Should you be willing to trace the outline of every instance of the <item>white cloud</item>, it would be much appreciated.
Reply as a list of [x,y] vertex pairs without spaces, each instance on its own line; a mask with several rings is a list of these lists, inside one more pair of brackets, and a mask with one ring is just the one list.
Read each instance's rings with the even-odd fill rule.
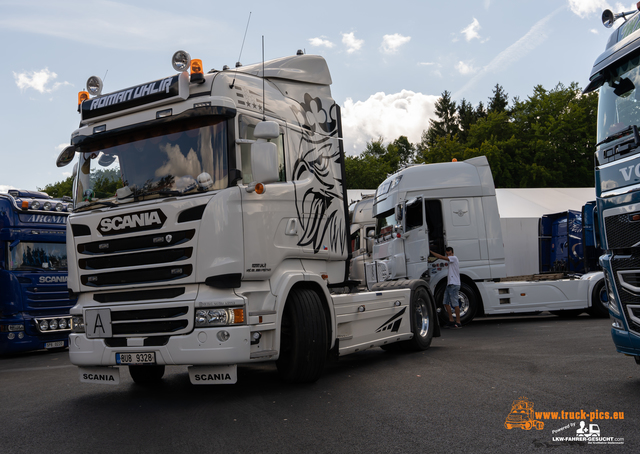
[[598,33],[599,35],[599,31],[596,29],[590,29],[589,31],[592,33],[597,35]]
[[16,84],[20,90],[24,92],[26,89],[31,88],[41,93],[49,93],[64,85],[72,85],[67,82],[52,82],[57,78],[57,74],[51,71],[47,67],[39,71],[30,71],[19,73],[13,72],[14,77]]
[[471,74],[475,73],[478,70],[475,68],[470,64],[468,64],[462,61],[459,61],[455,66],[455,68],[460,74],[465,75]]
[[484,8],[488,10],[490,6],[491,2],[491,0],[484,0]]
[[569,7],[571,11],[580,17],[583,18],[595,12],[600,13],[606,9],[611,9],[611,8],[606,0],[568,0]]
[[396,33],[392,35],[383,35],[383,41],[381,47],[381,51],[384,53],[391,54],[396,53],[401,46],[407,43],[411,40],[411,37],[401,35]]
[[408,140],[414,144],[420,141],[423,130],[427,129],[431,118],[436,118],[434,106],[439,97],[406,90],[402,90],[399,94],[387,94],[380,92],[373,95],[365,101],[354,102],[350,97],[345,101],[342,111],[342,121],[345,140],[345,151],[347,155],[354,155],[363,152],[367,142],[377,139],[382,136],[388,142],[395,140],[402,135],[407,136]]
[[309,39],[310,44],[313,46],[318,47],[322,47],[333,48],[334,44],[323,36],[319,37],[317,37]]
[[480,39],[480,36],[478,32],[481,27],[478,20],[474,18],[472,23],[462,30],[461,29],[461,33],[465,35],[465,37],[466,41],[470,41],[473,39]]
[[524,36],[501,52],[486,66],[476,73],[476,75],[461,89],[452,95],[453,100],[461,98],[463,94],[474,86],[481,78],[490,73],[495,74],[503,71],[514,64],[536,48],[547,39],[547,24],[550,19],[566,7],[563,6],[558,8],[536,23],[531,28]]
[[357,51],[361,49],[365,41],[360,39],[355,38],[355,36],[353,32],[349,33],[342,33],[342,42],[347,48],[347,53],[352,53]]

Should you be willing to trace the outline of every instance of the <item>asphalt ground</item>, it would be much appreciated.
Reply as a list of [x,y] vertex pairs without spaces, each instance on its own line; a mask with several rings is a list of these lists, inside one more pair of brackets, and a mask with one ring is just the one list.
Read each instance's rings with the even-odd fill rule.
[[[477,319],[460,330],[445,330],[428,351],[416,353],[393,353],[373,349],[347,356],[327,366],[324,376],[315,384],[291,386],[280,381],[273,363],[239,367],[237,385],[191,386],[185,367],[169,366],[162,384],[145,388],[134,384],[126,370],[121,371],[121,385],[115,386],[79,383],[77,368],[70,364],[67,352],[37,352],[0,358],[0,452],[4,454],[23,453],[412,453],[627,452],[640,452],[640,368],[633,359],[616,353],[609,333],[610,321],[583,316],[568,320],[545,314],[539,316]],[[525,396],[539,414],[543,429],[504,428],[514,401]],[[600,443],[560,440],[553,437],[576,437],[580,422],[599,425]],[[622,413],[623,419],[613,419],[613,412]]]

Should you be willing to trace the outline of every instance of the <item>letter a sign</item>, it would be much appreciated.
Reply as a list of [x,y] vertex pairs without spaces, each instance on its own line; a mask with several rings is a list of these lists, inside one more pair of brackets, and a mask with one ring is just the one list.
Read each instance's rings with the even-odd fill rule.
[[85,313],[85,331],[88,338],[108,338],[112,337],[112,332],[110,310],[108,309],[88,309]]

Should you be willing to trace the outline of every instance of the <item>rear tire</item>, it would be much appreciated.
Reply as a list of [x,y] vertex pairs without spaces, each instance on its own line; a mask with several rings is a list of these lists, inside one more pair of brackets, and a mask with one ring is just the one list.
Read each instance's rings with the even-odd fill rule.
[[325,313],[319,296],[315,291],[307,289],[294,289],[289,294],[285,305],[281,327],[280,346],[280,354],[276,364],[280,376],[284,381],[292,383],[311,383],[317,381],[324,369],[328,347],[328,337]]
[[[459,293],[460,315],[460,320],[462,325],[466,325],[472,321],[478,311],[478,299],[474,290],[470,285],[462,281]],[[447,310],[443,303],[444,297],[445,285],[437,289],[436,300],[440,309],[439,320],[440,318],[441,325],[446,325],[449,321]],[[452,314],[455,323],[455,308],[452,308]]]
[[129,365],[129,372],[133,380],[136,384],[143,385],[149,384],[156,383],[160,382],[164,374],[165,370],[165,365]]
[[608,296],[606,287],[603,278],[594,286],[591,297],[591,307],[588,311],[591,316],[604,318],[609,317],[608,302]]
[[435,318],[434,319],[433,299],[431,293],[421,286],[418,286],[412,293],[410,307],[410,316],[411,330],[414,335],[412,339],[402,342],[403,349],[409,351],[422,351],[429,348],[433,338]]

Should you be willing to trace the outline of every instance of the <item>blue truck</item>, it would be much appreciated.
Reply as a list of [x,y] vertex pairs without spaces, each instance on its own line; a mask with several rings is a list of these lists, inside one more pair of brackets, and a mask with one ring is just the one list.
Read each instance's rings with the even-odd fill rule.
[[68,346],[68,338],[71,328],[70,308],[75,305],[77,299],[68,292],[67,283],[66,222],[68,214],[73,208],[71,198],[55,199],[42,192],[9,189],[8,193],[0,193],[0,355],[42,349],[60,349]]
[[602,16],[603,24],[610,28],[616,20],[621,18],[625,21],[610,35],[604,52],[597,58],[591,71],[589,82],[584,92],[599,91],[597,137],[595,156],[595,176],[597,203],[597,227],[601,244],[606,253],[599,258],[605,274],[609,311],[612,324],[611,333],[618,352],[634,357],[636,362],[640,365],[640,135],[638,131],[640,127],[640,15],[637,10],[614,14],[607,9]]

